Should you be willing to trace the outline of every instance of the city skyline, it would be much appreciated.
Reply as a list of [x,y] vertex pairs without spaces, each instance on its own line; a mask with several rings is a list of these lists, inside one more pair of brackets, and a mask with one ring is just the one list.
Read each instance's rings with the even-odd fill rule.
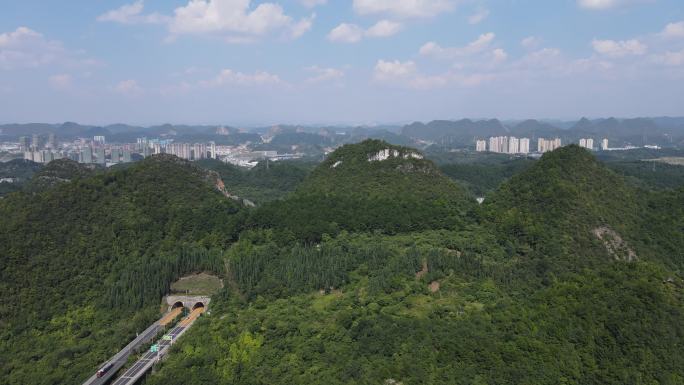
[[0,108],[4,122],[50,122],[79,121],[94,125],[121,122],[134,124],[234,122],[241,125],[286,123],[317,124],[348,124],[419,121],[465,117],[497,117],[501,119],[654,116],[683,114],[678,101],[684,98],[684,92],[678,85],[684,77],[684,11],[677,1],[571,0],[551,3],[538,1],[509,2],[432,0],[410,1],[293,1],[203,0],[87,2],[82,0],[66,3],[21,2],[0,15],[0,94],[5,102]]

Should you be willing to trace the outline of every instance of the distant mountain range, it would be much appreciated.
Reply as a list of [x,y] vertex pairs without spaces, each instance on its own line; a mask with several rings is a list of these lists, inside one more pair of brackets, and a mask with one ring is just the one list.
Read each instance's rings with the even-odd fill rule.
[[577,121],[546,121],[542,120],[502,121],[497,119],[479,120],[464,119],[458,120],[437,120],[427,123],[417,122],[402,126],[359,126],[353,127],[278,125],[245,129],[216,125],[177,125],[167,124],[147,127],[122,124],[102,126],[83,125],[72,122],[60,124],[33,123],[0,125],[0,140],[16,140],[21,136],[56,134],[61,139],[71,140],[79,137],[106,136],[109,142],[133,142],[139,137],[158,137],[190,142],[209,141],[231,145],[249,142],[259,144],[265,149],[289,148],[293,146],[324,147],[357,142],[367,139],[381,139],[397,145],[416,145],[433,143],[451,147],[469,147],[478,139],[502,135],[535,138],[544,137],[560,137],[566,144],[587,136],[598,140],[608,138],[612,146],[656,144],[666,146],[679,146],[684,144],[684,117],[655,117],[622,119],[613,118],[591,119],[583,118]]
[[583,137],[590,137],[596,139],[608,138],[612,145],[644,145],[648,144],[669,145],[681,145],[684,141],[684,118],[644,118],[622,119],[611,118],[590,120],[585,117],[566,128],[564,124],[557,124],[535,120],[527,120],[512,124],[505,124],[498,120],[489,120],[473,121],[466,119],[455,121],[433,121],[429,123],[414,123],[403,128],[402,134],[413,139],[448,144],[460,144],[471,145],[474,140],[501,135],[536,138],[543,137],[559,137],[565,142],[574,142]]

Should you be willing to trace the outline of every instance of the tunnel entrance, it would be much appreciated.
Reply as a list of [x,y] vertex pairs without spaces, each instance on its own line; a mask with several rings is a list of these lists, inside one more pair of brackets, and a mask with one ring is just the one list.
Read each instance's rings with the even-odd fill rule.
[[204,304],[201,302],[199,302],[195,304],[192,308],[192,310],[194,310],[200,308],[204,308]]
[[171,309],[175,309],[181,307],[183,307],[184,306],[182,302],[180,301],[178,301],[173,304]]

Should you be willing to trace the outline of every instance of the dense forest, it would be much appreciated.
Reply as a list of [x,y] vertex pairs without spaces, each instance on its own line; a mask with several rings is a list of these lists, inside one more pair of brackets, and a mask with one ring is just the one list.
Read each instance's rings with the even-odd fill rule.
[[284,197],[293,191],[302,182],[315,166],[315,163],[303,160],[274,162],[264,161],[259,162],[256,166],[250,169],[246,169],[216,160],[209,159],[197,162],[198,166],[218,172],[224,183],[228,188],[230,193],[258,204],[270,202]]
[[[200,164],[212,173],[173,157],[153,157],[123,170],[83,172],[72,164],[59,165],[43,177],[59,175],[61,182],[9,194],[0,201],[0,245],[0,289],[5,292],[0,313],[0,384],[78,383],[141,328],[158,316],[159,301],[173,280],[188,272],[211,271],[228,283],[212,298],[211,315],[202,316],[145,384],[605,384],[680,384],[684,382],[684,185],[648,182],[654,175],[612,165],[634,160],[601,162],[579,146],[564,147],[535,160],[495,157],[489,163],[429,161],[412,149],[374,140],[340,147],[317,166],[287,163],[246,171],[215,163]],[[215,190],[219,174],[229,192],[257,201],[257,208],[242,207]],[[478,206],[475,196],[487,196]]]
[[[0,301],[0,382],[11,384],[38,384],[77,383],[151,321],[157,319],[160,297],[168,291],[169,283],[183,274],[199,270],[220,271],[224,262],[211,249],[222,250],[236,238],[236,225],[240,207],[231,200],[226,199],[205,182],[205,172],[173,157],[153,157],[122,171],[90,176],[79,172],[69,176],[70,182],[57,184],[42,191],[10,194],[0,201],[0,245],[0,289],[4,294]],[[74,163],[64,162],[61,177],[80,168]]]

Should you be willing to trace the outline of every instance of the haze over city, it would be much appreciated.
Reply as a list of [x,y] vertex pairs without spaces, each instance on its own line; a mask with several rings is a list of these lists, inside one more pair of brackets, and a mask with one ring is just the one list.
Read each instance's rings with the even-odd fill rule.
[[596,0],[530,1],[440,0],[266,1],[228,0],[43,2],[30,0],[4,6],[0,16],[0,116],[2,123],[75,121],[90,124],[226,123],[248,125],[283,123],[393,123],[420,120],[491,117],[502,119],[659,116],[680,114],[684,91],[684,12],[679,0]]

